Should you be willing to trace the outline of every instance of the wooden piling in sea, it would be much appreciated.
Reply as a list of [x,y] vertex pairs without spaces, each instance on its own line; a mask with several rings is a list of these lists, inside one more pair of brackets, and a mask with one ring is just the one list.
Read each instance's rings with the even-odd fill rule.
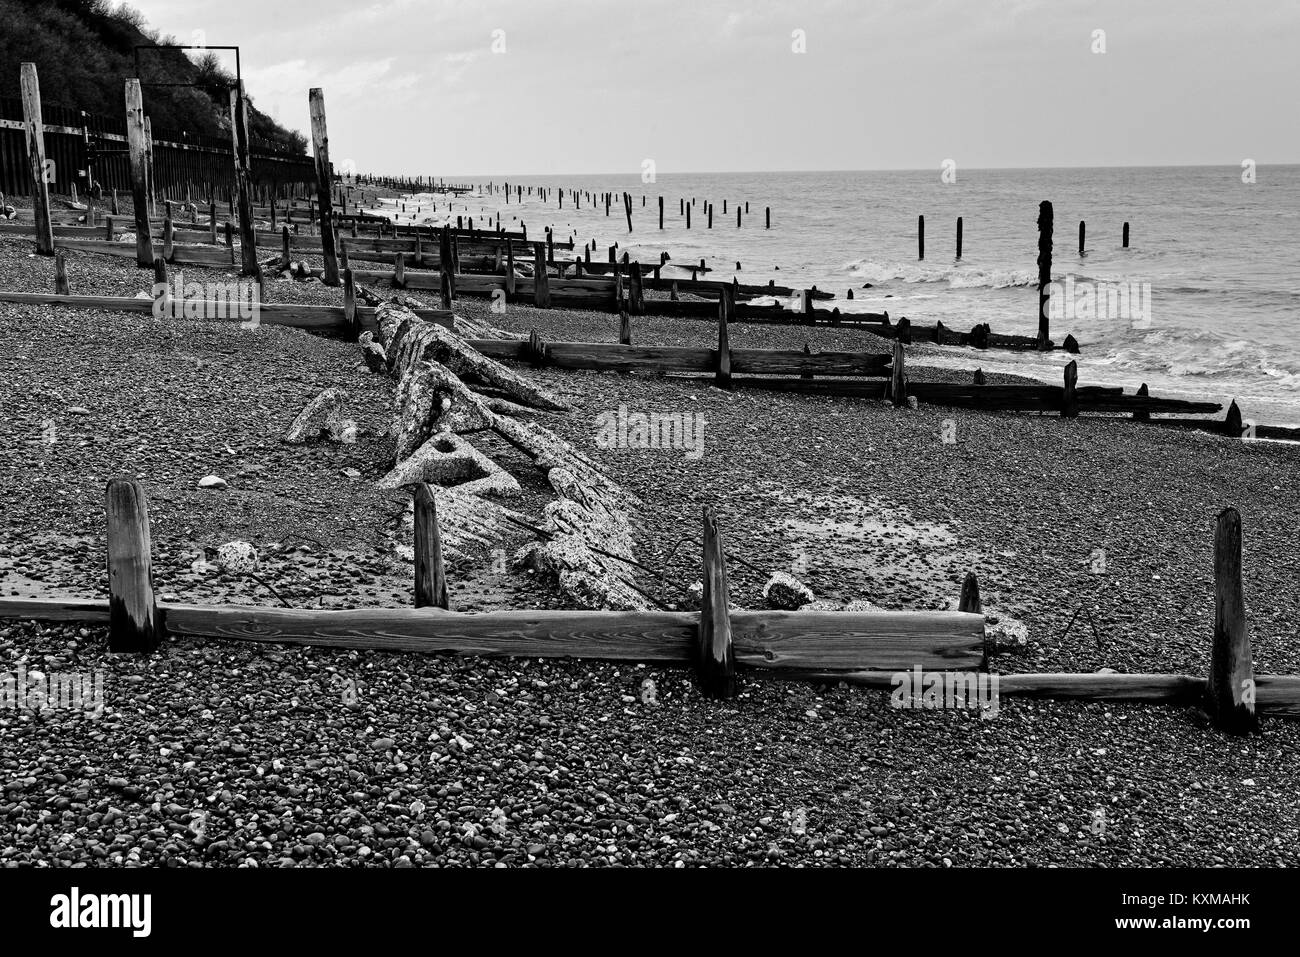
[[956,254],[955,258],[959,261],[962,257],[963,243],[963,218],[959,216],[956,221]]
[[925,254],[924,215],[918,215],[918,260],[924,260]]
[[1051,201],[1042,201],[1039,208],[1038,227],[1039,235],[1037,264],[1038,268],[1038,294],[1039,306],[1037,346],[1041,350],[1050,349],[1050,332],[1049,305],[1052,261],[1053,207]]

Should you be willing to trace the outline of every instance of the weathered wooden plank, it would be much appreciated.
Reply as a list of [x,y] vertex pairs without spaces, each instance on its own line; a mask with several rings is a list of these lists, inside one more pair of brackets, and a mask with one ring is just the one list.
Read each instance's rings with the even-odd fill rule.
[[729,615],[737,663],[756,668],[801,668],[852,669],[862,667],[849,662],[870,657],[872,669],[906,670],[911,668],[960,670],[984,666],[984,615],[940,611],[855,613],[832,611],[734,611]]
[[734,698],[737,693],[735,670],[736,661],[729,618],[729,590],[723,545],[719,534],[714,508],[706,505],[703,509],[703,587],[696,653],[696,669],[705,697],[720,699]]
[[[332,198],[333,173],[329,158],[328,136],[323,94],[322,88],[310,88],[309,93],[309,108],[317,186],[316,196],[322,222],[331,223],[333,219]],[[327,228],[321,231],[319,244],[323,258],[323,284],[335,287],[341,283],[340,268],[334,243],[334,230]]]
[[427,483],[420,483],[414,490],[415,513],[414,528],[415,575],[415,590],[414,603],[416,608],[429,607],[450,610],[450,604],[434,493]]
[[[344,331],[347,317],[345,307],[290,303],[259,303],[259,321],[264,324],[284,325],[308,329]],[[0,303],[35,305],[58,305],[73,308],[87,308],[146,313],[154,309],[154,300],[129,297],[110,297],[4,292],[0,290]],[[237,319],[237,304],[210,300],[186,300],[184,306],[194,306],[202,316]],[[421,319],[454,328],[454,313],[446,310],[422,309],[414,311]],[[356,306],[356,315],[363,325],[373,326],[376,320],[374,307]]]
[[116,653],[150,653],[156,649],[165,635],[165,629],[157,608],[152,582],[150,529],[145,495],[138,482],[132,479],[112,479],[106,490],[107,531],[107,564],[109,592],[109,651]]
[[48,179],[44,146],[44,126],[37,68],[35,62],[22,62],[20,69],[20,80],[22,104],[28,159],[28,172],[32,187],[35,244],[37,253],[43,255],[53,255],[55,251],[50,213]]
[[1228,507],[1217,516],[1214,545],[1215,608],[1210,670],[1206,698],[1209,712],[1219,727],[1233,734],[1245,734],[1259,730],[1255,707],[1256,692],[1251,642],[1246,617],[1242,580],[1242,530],[1240,514],[1236,508]]

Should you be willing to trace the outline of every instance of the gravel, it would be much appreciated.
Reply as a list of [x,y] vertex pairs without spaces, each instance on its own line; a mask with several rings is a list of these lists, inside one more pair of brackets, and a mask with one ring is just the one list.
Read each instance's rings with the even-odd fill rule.
[[[0,670],[103,672],[104,716],[0,709],[1,862],[71,866],[951,866],[976,865],[1295,866],[1299,861],[1295,722],[1265,717],[1261,735],[1244,740],[1219,735],[1196,708],[1007,700],[990,720],[973,711],[893,709],[888,694],[743,675],[741,697],[728,703],[702,700],[687,670],[592,662],[468,659],[269,646],[175,636],[151,659],[107,655],[104,628],[0,621]],[[1241,508],[1245,525],[1245,585],[1259,672],[1295,673],[1297,664],[1296,449],[1112,423],[738,391],[680,379],[538,370],[577,410],[538,419],[576,444],[640,499],[639,558],[666,577],[642,576],[640,585],[675,603],[698,577],[700,507],[712,502],[732,561],[732,601],[754,608],[772,571],[789,571],[821,598],[907,608],[949,606],[967,569],[977,570],[986,607],[1028,623],[1029,649],[996,660],[999,671],[1206,672],[1212,620],[1212,517],[1227,503]],[[342,606],[410,604],[410,566],[393,553],[393,530],[404,499],[372,489],[392,450],[384,429],[392,383],[366,371],[355,346],[295,331],[0,304],[4,425],[0,430],[0,593],[104,595],[103,484],[112,475],[139,475],[149,495],[158,590],[183,600]],[[705,453],[598,448],[594,418],[618,409],[705,414]],[[479,555],[448,575],[457,608],[555,607],[550,590]],[[348,390],[357,443],[286,447],[278,438],[309,398],[335,384]],[[471,299],[457,309],[554,339],[615,339],[615,318],[514,306],[501,318]],[[736,324],[734,346],[884,349],[863,332]],[[132,295],[150,280],[132,262],[69,254],[73,288]],[[27,257],[28,243],[0,238],[5,288],[52,289],[52,263]],[[260,580],[193,567],[198,557],[233,539],[258,548]],[[707,344],[714,329],[700,320],[636,319],[636,341]],[[197,488],[208,473],[229,481],[224,491]],[[545,493],[534,483],[526,494],[535,512]]]

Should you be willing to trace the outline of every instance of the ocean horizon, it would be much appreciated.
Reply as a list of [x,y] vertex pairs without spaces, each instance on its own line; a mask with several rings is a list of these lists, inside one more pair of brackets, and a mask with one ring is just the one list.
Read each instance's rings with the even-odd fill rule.
[[[595,243],[599,251],[616,242],[636,259],[656,261],[663,251],[677,264],[706,262],[710,278],[828,290],[842,313],[874,311],[965,331],[981,322],[1000,332],[1034,335],[1037,328],[1037,214],[1042,199],[1054,204],[1053,280],[1078,301],[1055,298],[1051,335],[1058,343],[1071,333],[1080,344],[1080,383],[1137,388],[1144,381],[1156,395],[1238,401],[1247,419],[1269,424],[1300,425],[1300,263],[1292,250],[1300,222],[1300,165],[1064,167],[967,169],[951,163],[949,169],[698,173],[658,173],[650,183],[639,173],[440,178],[449,183],[510,184],[633,195],[633,232],[629,235],[622,210],[539,200],[536,194],[506,204],[501,192],[422,196],[418,222],[436,224],[461,216],[500,216],[503,227],[523,222],[539,236],[551,225],[557,237]],[[927,364],[1015,373],[1058,382],[1067,355],[949,348],[924,358]],[[689,231],[680,212],[680,200],[696,199]],[[918,216],[925,216],[925,260],[918,259]],[[1130,293],[1148,308],[1114,310]],[[956,217],[963,222],[962,258],[955,258]],[[1087,223],[1085,253],[1078,255],[1079,221]],[[664,230],[658,228],[658,196],[665,201]],[[715,203],[714,227],[708,228],[705,202]],[[1122,247],[1123,224],[1130,224],[1130,246]],[[772,209],[771,229],[764,229],[764,210]]]

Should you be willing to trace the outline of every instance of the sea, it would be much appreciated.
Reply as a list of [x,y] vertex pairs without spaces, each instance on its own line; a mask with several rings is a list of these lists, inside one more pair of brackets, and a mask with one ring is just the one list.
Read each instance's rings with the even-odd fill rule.
[[[1012,169],[962,169],[949,164],[932,170],[678,174],[642,169],[629,174],[523,177],[443,176],[443,181],[477,186],[469,195],[422,194],[406,199],[406,214],[390,200],[383,208],[400,222],[441,223],[462,216],[516,230],[524,222],[531,240],[553,226],[555,238],[596,243],[593,259],[606,260],[612,243],[642,262],[658,262],[662,251],[679,267],[706,262],[709,278],[824,290],[836,296],[817,305],[852,312],[879,312],[963,331],[984,322],[995,332],[1035,335],[1038,327],[1038,220],[1041,200],[1053,203],[1052,339],[1077,338],[1080,385],[1148,386],[1153,395],[1238,401],[1247,421],[1300,426],[1300,165],[1257,165],[1247,160],[1241,166]],[[928,365],[1015,373],[1060,383],[1067,354],[950,348],[924,358]],[[616,194],[610,210],[584,196],[578,208],[557,190]],[[620,196],[627,191],[633,198],[632,231],[628,230]],[[486,185],[525,186],[522,202]],[[918,248],[918,217],[924,217],[924,259]],[[956,222],[962,219],[962,256],[956,258]],[[680,209],[694,199],[689,230]],[[658,225],[658,197],[664,196],[664,227]],[[1085,248],[1079,251],[1079,222],[1086,223]],[[538,185],[554,190],[545,202],[536,195]],[[663,275],[690,276],[686,269],[667,269]],[[1122,246],[1124,223],[1129,224],[1129,247]],[[704,204],[715,206],[711,229]]]

